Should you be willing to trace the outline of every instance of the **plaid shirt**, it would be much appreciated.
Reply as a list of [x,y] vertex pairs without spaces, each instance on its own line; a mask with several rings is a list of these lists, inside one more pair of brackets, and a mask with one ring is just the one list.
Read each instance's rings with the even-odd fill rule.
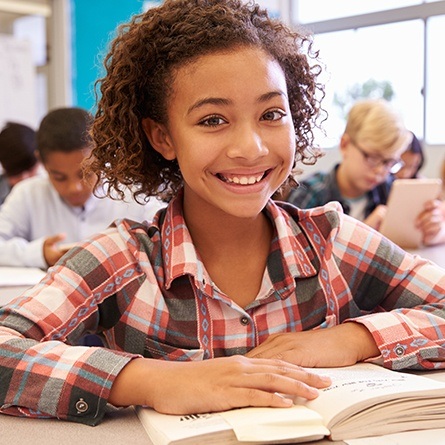
[[[72,249],[58,264],[51,268],[44,280],[0,311],[0,412],[33,417],[52,416],[93,425],[98,423],[104,414],[111,387],[116,376],[130,359],[142,356],[170,360],[200,360],[224,355],[243,354],[262,342],[272,333],[326,328],[352,319],[365,325],[372,334],[381,352],[380,360],[388,368],[434,369],[445,367],[444,333],[445,329],[443,297],[445,293],[445,271],[423,259],[408,254],[361,223],[343,214],[338,204],[332,203],[322,208],[300,210],[286,203],[268,203],[265,212],[274,223],[275,231],[261,288],[256,300],[244,308],[239,307],[215,287],[195,249],[183,218],[181,198],[175,198],[165,211],[159,211],[151,226],[122,220],[80,247]],[[86,332],[102,332],[109,348],[73,346]]]
[[[292,189],[287,199],[287,201],[300,208],[305,209],[322,206],[332,201],[338,201],[346,214],[350,214],[350,207],[345,198],[341,195],[336,176],[339,165],[337,165],[329,172],[318,172],[304,179],[297,188]],[[366,193],[366,198],[367,202],[365,210],[365,219],[379,204],[386,204],[391,186],[394,180],[394,176],[390,175],[385,181]]]

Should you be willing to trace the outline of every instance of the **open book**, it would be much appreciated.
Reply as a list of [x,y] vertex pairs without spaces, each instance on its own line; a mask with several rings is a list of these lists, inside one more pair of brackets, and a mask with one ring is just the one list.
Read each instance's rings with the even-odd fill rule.
[[[245,442],[252,444],[269,444],[307,442],[317,440],[326,436],[333,440],[344,440],[362,437],[381,435],[404,431],[445,427],[445,371],[425,373],[428,377],[407,373],[393,371],[371,364],[360,363],[350,367],[326,369],[316,369],[312,370],[332,377],[332,385],[328,388],[321,390],[318,398],[312,401],[296,399],[293,408],[244,408],[218,413],[177,416],[161,414],[149,408],[140,407],[136,408],[140,420],[154,445],[184,445],[202,443],[217,445],[227,445]],[[439,372],[444,381],[435,378]]]

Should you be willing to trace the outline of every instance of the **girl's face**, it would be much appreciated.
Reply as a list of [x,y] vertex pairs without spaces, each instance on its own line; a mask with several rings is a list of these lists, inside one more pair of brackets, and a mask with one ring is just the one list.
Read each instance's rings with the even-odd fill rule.
[[262,210],[270,197],[288,176],[292,167],[295,153],[295,134],[289,107],[285,77],[280,65],[260,49],[245,48],[203,56],[177,71],[174,83],[174,92],[168,104],[168,123],[166,127],[146,119],[143,124],[148,137],[154,147],[167,159],[177,159],[184,179],[184,206],[186,214],[215,215],[229,215],[246,218],[257,216]]
[[422,159],[420,154],[409,151],[405,151],[401,156],[401,158],[404,163],[404,165],[395,176],[399,179],[406,179],[413,178],[417,175],[419,167],[421,163]]

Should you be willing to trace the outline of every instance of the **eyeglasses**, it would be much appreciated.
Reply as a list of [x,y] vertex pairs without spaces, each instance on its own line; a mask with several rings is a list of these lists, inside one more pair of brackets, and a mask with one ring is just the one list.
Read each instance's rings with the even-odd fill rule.
[[368,153],[364,150],[355,142],[351,141],[355,148],[360,152],[364,159],[367,165],[371,168],[376,168],[382,166],[388,171],[393,174],[396,174],[404,166],[404,162],[400,159],[390,158],[386,159],[376,155],[372,155]]

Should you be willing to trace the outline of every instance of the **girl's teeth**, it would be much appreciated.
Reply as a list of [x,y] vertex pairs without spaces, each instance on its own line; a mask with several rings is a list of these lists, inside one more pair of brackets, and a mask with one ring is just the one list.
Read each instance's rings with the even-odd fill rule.
[[249,184],[254,184],[262,179],[262,176],[255,177],[251,176],[253,177],[239,177],[227,178],[227,182],[231,182],[237,184],[245,185]]

